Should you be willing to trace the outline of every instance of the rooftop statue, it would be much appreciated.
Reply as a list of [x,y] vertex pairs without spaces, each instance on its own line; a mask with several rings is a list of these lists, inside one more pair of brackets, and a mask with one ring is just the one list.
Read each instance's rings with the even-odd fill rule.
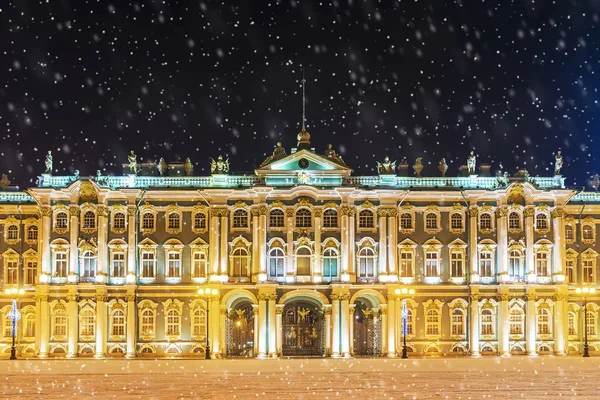
[[128,156],[129,170],[130,174],[136,174],[137,172],[137,157],[132,149],[130,152],[130,155]]
[[52,156],[51,151],[48,151],[45,161],[45,166],[46,170],[45,170],[44,174],[48,174],[50,175],[52,174],[53,164],[53,160]]
[[475,170],[476,166],[476,156],[474,155],[474,151],[471,151],[470,154],[467,159],[467,166],[469,175],[474,175],[476,174]]
[[283,147],[281,142],[277,142],[277,143],[273,151],[273,154],[263,161],[260,166],[264,166],[270,163],[278,160],[286,156],[286,152],[284,148]]
[[591,185],[594,190],[598,190],[598,189],[600,186],[600,176],[597,174],[596,174],[592,177],[591,184]]
[[324,153],[325,156],[331,160],[337,163],[345,166],[346,164],[343,160],[341,156],[333,149],[332,144],[328,144],[327,148]]
[[6,190],[10,184],[11,182],[8,178],[6,174],[2,174],[2,178],[0,181],[0,188],[2,188],[2,190]]
[[448,169],[448,166],[445,160],[445,158],[442,158],[438,165],[438,169],[440,172],[442,177],[445,177]]
[[418,158],[417,158],[414,165],[413,164],[413,168],[416,174],[416,176],[420,178],[421,177],[421,173],[424,167],[422,163],[422,158],[420,157]]
[[193,165],[190,159],[191,158],[186,158],[184,165],[184,169],[186,177],[187,176],[191,176],[193,172]]
[[396,162],[396,161],[391,162],[388,156],[386,155],[383,162],[376,162],[377,164],[378,172],[380,175],[383,174],[395,174]]
[[563,159],[561,153],[561,151],[558,151],[555,157],[555,166],[554,175],[559,175],[563,165]]
[[223,162],[223,158],[220,154],[215,162],[215,160],[211,158],[211,174],[228,174],[229,170],[229,160],[227,159]]
[[505,171],[502,176],[497,177],[499,184],[503,185],[504,186],[508,186],[509,182],[509,179],[508,172]]
[[168,168],[168,165],[163,157],[161,157],[158,164],[157,163],[157,168],[160,175],[161,176],[165,176],[166,173]]

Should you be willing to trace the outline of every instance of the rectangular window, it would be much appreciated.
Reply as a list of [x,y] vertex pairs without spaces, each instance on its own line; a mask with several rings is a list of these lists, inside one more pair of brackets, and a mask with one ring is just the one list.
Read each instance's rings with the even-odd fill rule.
[[202,252],[193,252],[192,273],[192,277],[195,278],[206,277],[206,264],[207,262],[206,257],[206,253]]
[[574,272],[574,260],[572,259],[567,259],[565,264],[566,268],[566,275],[565,277],[566,283],[575,283]]
[[409,278],[414,277],[413,266],[413,251],[407,251],[403,250],[400,254],[400,269],[401,277]]
[[493,265],[493,253],[487,252],[483,252],[481,253],[480,254],[480,273],[481,277],[492,277],[494,276]]
[[568,318],[568,334],[571,335],[576,335],[576,328],[575,317],[574,313],[570,312],[569,311]]
[[121,278],[125,277],[125,253],[123,252],[117,252],[113,254],[112,276],[116,278]]
[[30,314],[25,317],[24,331],[23,336],[29,338],[34,338],[35,336],[35,316],[32,314]]
[[523,315],[517,311],[513,311],[515,312],[511,312],[509,319],[510,323],[510,331],[509,331],[511,335],[519,335],[523,334]]
[[67,319],[66,314],[64,311],[60,310],[55,314],[54,319],[54,323],[53,336],[66,336],[67,332]]
[[181,254],[177,252],[168,252],[167,269],[167,277],[173,278],[181,276],[181,260],[180,258]]
[[156,259],[155,261],[155,256],[153,252],[142,252],[142,265],[141,278],[154,278],[155,265]]
[[493,335],[494,330],[493,329],[493,317],[492,312],[488,310],[487,312],[484,311],[481,316],[481,334],[484,335]]
[[583,282],[586,283],[593,283],[594,281],[594,269],[593,260],[589,259],[583,259],[582,262]]
[[125,316],[122,310],[116,310],[113,315],[112,318],[112,336],[125,336]]
[[426,255],[425,272],[425,276],[428,277],[437,277],[439,276],[438,267],[438,253],[436,252],[427,252]]
[[454,310],[452,314],[452,328],[451,326],[452,335],[456,336],[463,335],[464,335],[464,326],[463,322],[464,316],[462,311],[460,310]]
[[323,262],[323,277],[329,280],[338,276],[337,263],[337,257],[333,256],[329,257],[324,257]]
[[28,285],[34,285],[36,280],[37,272],[37,261],[31,261],[31,260],[26,262],[26,269],[25,284]]
[[11,261],[6,261],[6,279],[5,284],[10,285],[17,285],[18,283],[18,262],[15,260],[9,260]]
[[67,253],[65,252],[58,252],[60,253],[55,253],[55,275],[58,277],[66,277],[67,275]]
[[536,253],[536,271],[537,275],[543,277],[547,277],[548,275],[548,254],[550,253],[543,252],[540,252]]
[[455,251],[451,252],[451,269],[452,277],[463,277],[464,273],[464,253],[461,251]]

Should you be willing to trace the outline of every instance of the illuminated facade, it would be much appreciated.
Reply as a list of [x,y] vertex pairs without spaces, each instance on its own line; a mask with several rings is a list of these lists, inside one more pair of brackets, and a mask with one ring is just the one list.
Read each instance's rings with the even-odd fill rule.
[[[24,192],[0,191],[2,289],[18,287],[27,289],[18,303],[22,314],[17,337],[18,356],[77,357],[203,356],[208,336],[213,357],[341,356],[362,355],[397,356],[402,349],[403,329],[402,311],[405,307],[407,347],[414,354],[436,355],[455,354],[565,354],[581,351],[585,323],[592,352],[600,348],[598,332],[598,298],[589,297],[586,317],[573,287],[597,284],[596,220],[600,214],[600,195],[595,192],[579,192],[566,188],[558,170],[554,177],[530,177],[524,170],[513,176],[489,176],[489,166],[481,165],[476,175],[474,155],[455,177],[446,177],[445,161],[438,166],[442,176],[423,177],[420,159],[412,166],[385,161],[378,164],[378,176],[352,176],[352,171],[331,147],[319,155],[310,146],[310,134],[302,130],[297,148],[288,153],[279,145],[253,176],[230,175],[228,160],[213,160],[211,177],[194,176],[191,163],[138,164],[133,152],[122,176],[52,176],[52,163],[36,187]],[[9,356],[11,296],[1,294],[2,334],[0,352]],[[200,287],[217,293],[211,299],[197,295]],[[415,291],[414,295],[402,294],[407,287]]]

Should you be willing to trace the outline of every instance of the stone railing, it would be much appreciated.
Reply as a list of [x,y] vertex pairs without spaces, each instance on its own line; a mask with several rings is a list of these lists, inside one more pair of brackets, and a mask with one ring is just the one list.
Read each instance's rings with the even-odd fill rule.
[[23,192],[0,192],[0,203],[12,203],[16,204],[21,203],[32,203],[36,201],[27,193]]
[[589,203],[600,202],[600,192],[580,192],[576,194],[571,198],[572,203],[573,202],[578,202]]

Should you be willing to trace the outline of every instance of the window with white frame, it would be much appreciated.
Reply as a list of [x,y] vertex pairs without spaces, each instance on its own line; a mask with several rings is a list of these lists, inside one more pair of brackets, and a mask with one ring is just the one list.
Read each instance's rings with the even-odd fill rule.
[[19,236],[19,229],[17,225],[10,225],[7,229],[7,233],[6,240],[9,241],[17,241]]
[[588,242],[593,242],[594,240],[594,226],[590,224],[586,224],[582,226],[582,240]]
[[25,262],[26,269],[25,274],[25,284],[28,285],[34,285],[36,281],[37,273],[37,260],[33,259],[27,259]]
[[480,277],[494,277],[493,253],[486,251],[482,251],[479,255]]
[[85,308],[80,314],[80,336],[94,336],[95,332],[95,313],[90,308]]
[[437,251],[433,252],[430,251],[425,253],[425,277],[439,277],[439,255]]
[[111,276],[115,278],[125,278],[125,252],[112,252],[112,265]]
[[370,210],[366,210],[366,209],[360,211],[358,221],[360,230],[361,229],[370,229],[374,228],[374,213]]
[[285,225],[285,218],[284,211],[280,209],[276,208],[271,210],[269,216],[269,224],[271,228],[283,228]]
[[338,276],[338,262],[339,256],[336,249],[331,248],[327,248],[323,253],[323,273],[322,275],[324,280],[328,281],[335,280]]
[[68,216],[66,212],[62,211],[56,213],[55,218],[55,229],[64,230],[68,228]]
[[451,214],[451,229],[454,230],[462,230],[463,228],[463,218],[461,213],[456,212]]
[[463,277],[464,273],[465,255],[464,250],[460,249],[452,249],[450,252],[451,272],[451,276],[455,278]]
[[509,335],[522,335],[524,332],[524,315],[523,310],[517,307],[513,307],[510,311],[509,320]]
[[583,283],[594,283],[595,258],[582,254],[582,275]]
[[232,224],[234,229],[243,229],[248,228],[248,214],[246,210],[242,209],[236,209],[233,214]]
[[312,254],[311,250],[307,247],[303,246],[298,248],[295,255],[296,259],[296,274],[299,276],[311,276],[311,262]]
[[27,241],[34,242],[38,240],[38,233],[39,231],[37,226],[33,225],[32,225],[28,227],[27,232]]
[[167,252],[167,265],[166,278],[177,278],[181,277],[181,252]]
[[405,212],[400,215],[400,228],[406,230],[412,230],[413,228],[413,221],[411,213]]
[[207,325],[206,314],[205,310],[197,306],[192,312],[192,321],[191,326],[192,336],[197,337],[205,337],[207,330]]
[[232,256],[232,263],[230,273],[230,277],[245,277],[249,275],[249,270],[250,256],[247,249],[240,247],[233,249]]
[[573,225],[567,224],[565,226],[565,241],[566,239],[567,243],[571,243],[574,242],[575,238],[574,229]]
[[372,248],[368,247],[365,247],[359,250],[358,257],[358,263],[359,277],[364,278],[374,278],[376,269],[375,267],[377,258],[377,256]]
[[111,321],[111,336],[125,336],[126,331],[125,324],[125,314],[123,310],[118,308],[113,311]]
[[492,230],[492,217],[490,213],[481,213],[479,216],[479,229],[482,231],[488,231]]
[[35,313],[31,312],[26,314],[25,315],[23,319],[23,336],[26,338],[35,338],[35,318],[36,320]]
[[151,251],[142,251],[142,261],[141,278],[154,278],[155,276],[156,259],[155,252]]
[[65,309],[55,309],[53,314],[52,321],[52,336],[66,336],[67,332],[67,317]]
[[192,278],[202,278],[207,276],[207,257],[206,252],[202,251],[194,251],[192,254]]
[[427,213],[425,217],[425,228],[429,230],[433,230],[438,229],[438,222],[437,215],[434,213]]
[[96,215],[93,211],[89,210],[84,213],[83,218],[83,226],[82,224],[83,229],[93,230],[96,229]]
[[514,211],[513,211],[509,213],[508,223],[509,225],[509,230],[513,232],[522,230],[521,225],[521,217],[519,213]]
[[175,212],[171,212],[168,216],[167,223],[167,228],[170,230],[177,230],[181,229],[181,221],[179,213]]
[[565,270],[566,268],[565,275],[565,279],[566,283],[576,283],[575,280],[575,276],[574,272],[575,266],[575,259],[573,258],[567,258],[565,261]]
[[5,265],[6,271],[4,285],[18,285],[18,258],[12,258],[10,259],[5,259]]
[[548,217],[546,213],[541,212],[536,215],[535,222],[535,229],[538,231],[545,231],[549,230],[549,228]]
[[155,229],[155,214],[151,212],[147,212],[142,215],[142,229],[145,230],[151,231]]
[[406,278],[410,278],[414,277],[414,249],[400,249],[400,276]]
[[577,318],[575,312],[569,311],[568,314],[568,335],[572,336],[577,334]]
[[67,269],[67,253],[65,252],[54,252],[54,273],[56,277],[66,277],[68,272]]
[[201,212],[198,212],[194,214],[194,229],[197,230],[206,230],[207,228],[207,218],[205,213]]
[[523,263],[523,253],[518,250],[514,249],[509,251],[509,255],[508,259],[509,265],[509,276],[518,278],[524,276]]
[[96,275],[97,259],[96,255],[90,250],[86,250],[82,253],[81,262],[81,278],[95,278]]
[[270,250],[269,255],[269,276],[275,278],[285,278],[285,255],[282,249],[277,247]]
[[488,336],[494,334],[494,316],[492,310],[487,308],[482,310],[480,318],[481,324],[481,334]]
[[153,337],[155,332],[155,314],[153,310],[149,308],[144,308],[141,312],[140,325],[139,330],[140,328],[140,335],[146,337]]
[[547,335],[551,333],[550,326],[550,310],[546,308],[539,308],[537,316],[537,322],[538,334]]
[[4,326],[4,338],[6,338],[7,339],[12,337],[12,321],[10,317],[9,319],[8,313],[6,313],[3,318]]
[[451,321],[451,334],[454,336],[461,336],[465,334],[465,314],[463,309],[456,308],[452,310]]
[[535,255],[536,268],[536,272],[538,276],[545,277],[549,276],[549,252],[543,251],[537,251]]
[[166,318],[166,336],[179,336],[181,329],[180,330],[181,324],[181,317],[179,311],[173,308],[167,311]]
[[412,310],[408,308],[406,310],[407,319],[406,317],[406,335],[413,335],[414,330],[413,327],[414,327],[413,320],[413,310]]
[[440,318],[439,311],[435,309],[431,309],[426,312],[426,335],[430,335],[432,336],[436,335],[440,335]]
[[592,336],[596,335],[596,312],[592,310],[588,310],[586,313],[586,327],[587,335]]
[[326,209],[323,213],[323,227],[326,228],[337,228],[338,226],[338,215],[336,210],[329,208],[331,209]]
[[121,212],[115,212],[113,216],[113,229],[116,230],[123,231],[126,227],[126,218],[125,213]]
[[312,225],[312,215],[310,210],[305,208],[300,208],[296,213],[295,220],[295,224],[296,228],[310,228]]

